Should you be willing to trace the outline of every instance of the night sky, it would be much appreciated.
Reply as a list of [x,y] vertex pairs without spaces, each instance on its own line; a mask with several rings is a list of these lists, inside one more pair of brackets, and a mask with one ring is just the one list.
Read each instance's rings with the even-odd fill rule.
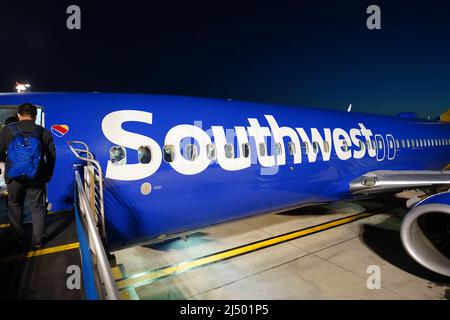
[[[0,92],[12,91],[16,80],[27,80],[33,85],[33,91],[64,91],[172,94],[339,109],[344,111],[351,102],[355,111],[390,114],[405,111],[417,112],[422,117],[438,115],[450,107],[450,6],[448,1],[322,1],[182,1],[29,1],[1,1],[0,8],[1,69]],[[66,29],[66,8],[71,4],[80,5],[82,13],[82,29],[77,32]],[[372,3],[381,7],[381,30],[368,30],[366,26],[366,9]]]

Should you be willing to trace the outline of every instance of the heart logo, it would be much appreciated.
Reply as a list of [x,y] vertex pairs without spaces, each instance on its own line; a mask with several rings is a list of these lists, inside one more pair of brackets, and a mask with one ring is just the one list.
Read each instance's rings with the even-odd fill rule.
[[69,126],[65,124],[60,124],[62,125],[56,124],[54,125],[52,125],[51,129],[52,133],[56,135],[57,137],[61,137],[65,135],[69,130]]

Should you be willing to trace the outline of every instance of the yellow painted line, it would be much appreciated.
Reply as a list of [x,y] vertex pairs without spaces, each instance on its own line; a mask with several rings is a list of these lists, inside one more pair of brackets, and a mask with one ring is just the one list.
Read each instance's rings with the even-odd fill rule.
[[112,268],[111,269],[114,279],[117,281],[122,279],[126,276],[123,270],[123,269],[122,265],[119,265]]
[[77,241],[76,243],[72,243],[53,247],[40,249],[20,254],[8,256],[6,257],[0,257],[0,263],[11,262],[9,261],[20,260],[40,256],[62,252],[79,248],[80,245]]
[[126,289],[130,287],[137,287],[167,276],[178,274],[195,268],[235,257],[262,249],[299,238],[329,229],[371,216],[377,214],[377,212],[370,213],[365,212],[320,224],[316,226],[310,227],[270,238],[234,248],[202,257],[146,272],[136,274],[123,280],[117,281],[118,290]]

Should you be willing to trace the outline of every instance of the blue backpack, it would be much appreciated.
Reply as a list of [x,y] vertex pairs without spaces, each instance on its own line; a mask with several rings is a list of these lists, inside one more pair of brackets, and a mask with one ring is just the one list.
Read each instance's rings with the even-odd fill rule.
[[11,124],[9,126],[13,134],[13,139],[9,144],[7,149],[8,165],[6,176],[10,179],[26,179],[30,180],[36,177],[41,159],[41,143],[42,129],[38,126],[28,135],[24,135],[20,129],[16,124]]

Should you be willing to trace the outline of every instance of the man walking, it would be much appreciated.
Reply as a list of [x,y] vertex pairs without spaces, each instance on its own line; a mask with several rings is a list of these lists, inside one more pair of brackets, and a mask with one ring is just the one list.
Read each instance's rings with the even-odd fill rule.
[[25,199],[29,201],[32,217],[33,230],[32,243],[33,249],[42,248],[45,235],[45,185],[52,179],[55,163],[55,146],[50,132],[42,127],[35,124],[37,113],[37,107],[28,102],[19,106],[17,112],[19,122],[9,124],[3,128],[0,134],[0,162],[6,162],[5,179],[7,184],[8,200],[8,214],[11,225],[19,240],[23,240],[24,234],[22,223],[23,210]]

